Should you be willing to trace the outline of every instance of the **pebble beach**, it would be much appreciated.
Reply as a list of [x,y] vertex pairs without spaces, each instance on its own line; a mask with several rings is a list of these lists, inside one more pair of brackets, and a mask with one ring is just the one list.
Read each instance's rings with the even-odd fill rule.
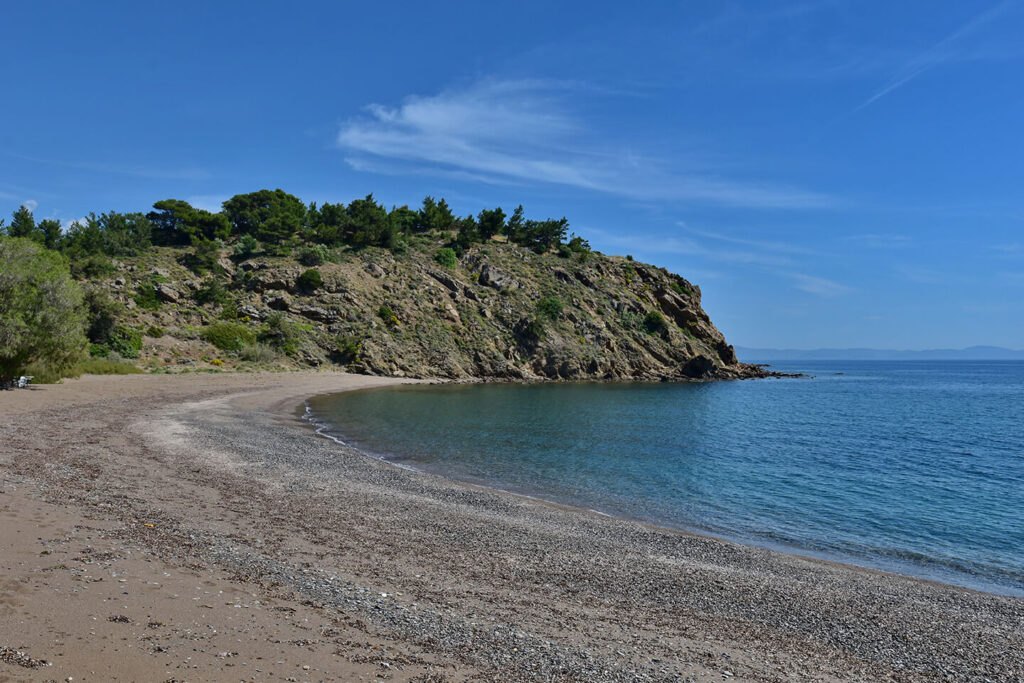
[[0,614],[0,680],[171,680],[632,681],[789,680],[1024,681],[1024,601],[645,525],[456,482],[383,463],[318,435],[301,417],[308,396],[401,382],[341,373],[92,377],[0,393]]

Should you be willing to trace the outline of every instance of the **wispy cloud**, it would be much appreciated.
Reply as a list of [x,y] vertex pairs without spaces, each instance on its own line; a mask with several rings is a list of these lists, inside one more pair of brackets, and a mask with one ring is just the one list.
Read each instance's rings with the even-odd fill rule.
[[1003,15],[1013,4],[1012,0],[1005,0],[978,14],[941,40],[908,61],[892,78],[857,107],[855,112],[865,108],[925,73],[941,65],[962,59],[966,56],[960,46],[963,40]]
[[869,233],[867,234],[849,235],[842,238],[844,241],[856,244],[866,248],[883,250],[907,248],[913,246],[913,240],[907,236],[896,234],[885,234]]
[[[654,235],[625,235],[588,227],[586,232],[598,242],[627,252],[656,258],[668,255],[685,256],[715,263],[728,272],[729,268],[756,268],[762,272],[790,281],[795,289],[824,297],[832,297],[851,292],[852,288],[839,282],[794,270],[795,261],[790,255],[808,253],[802,247],[781,243],[742,239],[708,231],[688,230],[704,239],[699,240],[689,237]],[[737,244],[760,247],[755,251],[716,246],[717,243]],[[690,276],[700,272],[714,272],[713,277],[723,277],[722,270],[700,271],[688,266],[684,275]]]
[[586,88],[580,84],[532,80],[510,81],[485,80],[466,88],[446,91],[434,96],[410,96],[397,108],[371,104],[366,115],[344,122],[337,137],[337,145],[347,152],[346,159],[353,168],[399,170],[404,166],[419,172],[458,173],[469,179],[493,183],[533,183],[566,186],[642,200],[664,200],[765,208],[806,208],[833,205],[835,200],[820,194],[765,181],[748,181],[723,177],[713,170],[685,171],[621,144],[619,148],[591,141],[588,126],[567,110],[568,95]]
[[4,151],[6,156],[34,163],[100,173],[163,180],[186,180],[195,181],[208,180],[211,176],[210,172],[202,168],[195,167],[189,168],[164,168],[128,163],[98,163],[35,157],[14,152]]
[[992,248],[998,251],[1007,254],[1024,254],[1024,243],[1011,243],[1007,244],[997,245]]
[[680,227],[689,232],[707,239],[773,252],[791,254],[810,255],[816,252],[804,246],[784,242],[735,237],[724,233],[700,229],[692,227],[683,222],[676,222]]
[[795,282],[795,287],[802,291],[820,296],[831,297],[843,294],[850,291],[850,287],[829,279],[810,275],[799,272],[786,272],[781,273]]

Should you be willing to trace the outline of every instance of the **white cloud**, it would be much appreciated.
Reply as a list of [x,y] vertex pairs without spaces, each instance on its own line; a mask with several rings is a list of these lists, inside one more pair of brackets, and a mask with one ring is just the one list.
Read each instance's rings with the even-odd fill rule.
[[573,187],[637,199],[690,201],[713,204],[769,208],[809,208],[834,204],[833,200],[820,194],[765,182],[751,182],[724,178],[713,172],[682,172],[623,145],[619,149],[588,141],[589,128],[566,110],[566,94],[582,89],[578,84],[532,80],[518,81],[484,80],[466,89],[446,91],[434,96],[410,96],[397,108],[375,104],[367,107],[367,115],[344,122],[336,139],[353,168],[400,172],[403,168],[420,172],[461,173],[479,181],[495,183],[539,183]]
[[[649,255],[653,258],[669,255],[695,257],[717,263],[726,268],[739,267],[746,269],[754,267],[766,273],[791,281],[796,289],[823,297],[833,297],[852,291],[851,287],[832,280],[792,270],[793,260],[785,254],[772,254],[771,250],[803,253],[802,248],[783,243],[763,242],[730,237],[709,232],[689,230],[706,238],[703,243],[689,237],[645,235],[623,235],[593,228],[587,228],[586,233],[603,246],[607,245],[635,255]],[[765,247],[757,251],[716,248],[707,244],[706,239]],[[719,270],[702,271],[705,277],[721,277],[726,274]],[[685,276],[697,275],[698,270],[687,266]]]
[[784,242],[735,237],[724,233],[705,230],[689,227],[682,222],[677,222],[679,226],[688,231],[704,238],[741,246],[754,248],[758,250],[789,254],[814,255],[814,251],[802,246]]
[[797,272],[787,272],[783,274],[792,279],[796,282],[795,287],[800,290],[813,294],[821,296],[836,296],[850,291],[849,287],[840,283],[828,279]]
[[998,18],[1013,5],[1012,0],[1005,0],[976,15],[944,38],[910,60],[884,85],[858,106],[854,111],[858,111],[900,88],[921,75],[941,65],[970,58],[960,46],[962,40]]
[[93,172],[151,179],[196,181],[207,180],[211,177],[210,172],[200,167],[188,167],[182,168],[160,167],[127,163],[97,163],[35,157],[18,153],[3,151],[4,155],[35,163]]
[[38,202],[33,199],[27,199],[22,202],[22,205],[29,209],[29,210],[34,212],[38,206]]

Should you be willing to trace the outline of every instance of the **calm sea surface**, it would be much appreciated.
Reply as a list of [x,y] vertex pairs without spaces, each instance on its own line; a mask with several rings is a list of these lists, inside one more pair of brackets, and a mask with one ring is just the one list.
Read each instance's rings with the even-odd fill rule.
[[1024,362],[806,362],[778,364],[775,369],[811,373],[816,378],[687,384],[580,383],[574,384],[423,386],[376,389],[310,399],[310,416],[326,433],[378,457],[421,470],[662,525],[705,532],[743,542],[885,569],[999,593],[1024,596]]

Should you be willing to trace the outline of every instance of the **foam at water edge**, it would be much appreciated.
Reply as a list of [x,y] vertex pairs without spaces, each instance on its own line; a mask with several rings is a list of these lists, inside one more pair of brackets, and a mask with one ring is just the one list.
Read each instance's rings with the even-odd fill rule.
[[416,472],[423,472],[423,470],[407,465],[389,460],[385,458],[361,449],[327,432],[328,424],[316,418],[307,401],[304,403],[305,411],[301,418],[310,423],[316,434],[331,440],[338,444],[355,451],[369,458],[390,464],[405,470]]

